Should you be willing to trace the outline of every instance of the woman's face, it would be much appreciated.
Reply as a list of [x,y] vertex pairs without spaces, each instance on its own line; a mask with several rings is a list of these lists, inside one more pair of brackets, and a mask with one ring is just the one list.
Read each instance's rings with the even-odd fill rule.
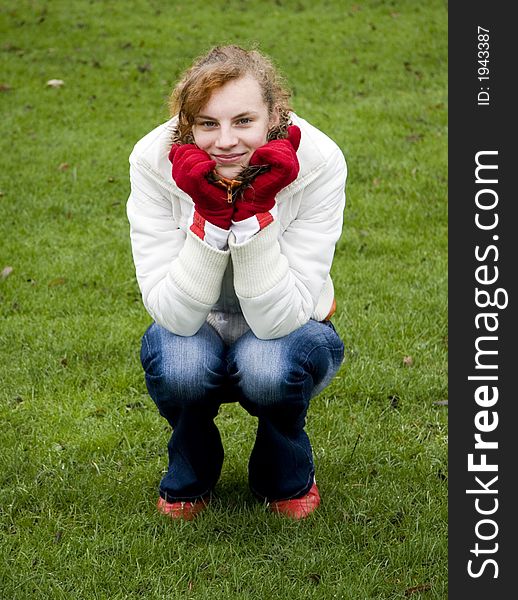
[[214,91],[207,103],[196,116],[192,130],[196,146],[207,152],[216,163],[216,171],[222,176],[230,179],[236,177],[243,168],[247,166],[254,151],[266,143],[268,130],[278,123],[277,112],[270,118],[267,106],[263,99],[260,86],[256,79],[248,75],[239,79],[229,81],[220,88]]

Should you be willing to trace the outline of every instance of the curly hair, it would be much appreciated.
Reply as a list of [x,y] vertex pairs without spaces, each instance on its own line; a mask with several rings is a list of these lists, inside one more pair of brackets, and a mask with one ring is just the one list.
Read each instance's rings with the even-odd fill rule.
[[271,60],[256,49],[248,50],[235,45],[213,47],[208,53],[197,58],[191,67],[187,69],[174,88],[169,99],[170,116],[178,115],[178,122],[173,135],[173,143],[193,143],[192,127],[196,116],[208,101],[212,93],[228,82],[249,75],[253,76],[259,83],[270,117],[275,109],[279,111],[279,124],[268,131],[267,140],[286,138],[290,122],[290,114],[291,108],[289,104],[291,93]]

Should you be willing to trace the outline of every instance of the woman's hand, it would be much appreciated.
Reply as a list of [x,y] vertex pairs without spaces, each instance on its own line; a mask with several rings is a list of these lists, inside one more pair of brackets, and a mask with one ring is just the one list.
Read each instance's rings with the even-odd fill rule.
[[296,152],[299,146],[301,134],[300,129],[296,126],[289,126],[287,139],[273,140],[255,150],[250,160],[250,165],[267,165],[271,168],[266,172],[258,175],[251,185],[236,202],[233,220],[238,222],[260,213],[268,212],[275,205],[275,197],[278,192],[295,180],[299,172],[299,165]]
[[206,177],[214,170],[216,163],[207,153],[193,144],[173,145],[169,154],[169,159],[172,163],[172,175],[177,185],[193,199],[196,212],[212,224],[222,229],[229,230],[234,209],[233,205],[227,202],[227,195],[224,189],[209,182]]

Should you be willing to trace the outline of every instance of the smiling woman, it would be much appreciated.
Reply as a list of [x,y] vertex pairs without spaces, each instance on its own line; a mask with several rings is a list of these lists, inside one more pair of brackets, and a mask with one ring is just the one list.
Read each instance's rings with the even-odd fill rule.
[[[268,108],[263,101],[258,81],[250,76],[246,76],[239,79],[230,81],[214,92],[208,102],[202,109],[202,114],[196,116],[192,130],[195,143],[216,161],[216,172],[224,177],[231,178],[238,176],[241,170],[249,164],[251,156],[255,150],[266,143],[268,131],[278,124],[279,116],[275,109],[270,116]],[[250,107],[245,113],[241,112],[244,105]]]
[[134,261],[144,304],[154,321],[143,336],[141,357],[149,393],[173,429],[169,445],[169,468],[160,485],[159,511],[174,518],[190,519],[205,508],[221,473],[224,452],[214,419],[222,402],[238,402],[258,420],[257,436],[249,462],[249,483],[254,494],[274,511],[296,519],[307,517],[320,503],[310,442],[304,428],[310,400],[328,385],[343,361],[343,344],[330,320],[336,306],[330,272],[336,241],[340,238],[345,200],[346,165],[342,152],[332,140],[289,109],[289,94],[269,59],[257,51],[230,46],[215,48],[195,62],[175,87],[171,100],[172,118],[137,143],[130,157],[131,192],[127,206]]

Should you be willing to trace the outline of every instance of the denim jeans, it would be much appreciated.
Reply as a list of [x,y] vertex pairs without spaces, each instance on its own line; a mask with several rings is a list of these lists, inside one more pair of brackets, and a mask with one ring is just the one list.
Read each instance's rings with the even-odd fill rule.
[[342,363],[344,351],[343,343],[331,323],[311,321],[285,337],[271,340],[260,340],[250,330],[231,345],[227,346],[213,328],[206,323],[195,335],[188,337],[177,336],[153,322],[142,338],[141,359],[145,374],[147,388],[159,411],[172,427],[172,434],[168,445],[169,467],[160,484],[159,494],[168,501],[192,500],[209,494],[217,483],[221,472],[224,454],[220,436],[214,420],[222,403],[238,402],[258,420],[256,439],[249,461],[248,470],[250,488],[258,498],[269,501],[300,497],[308,492],[314,481],[314,466],[310,441],[304,429],[310,400],[328,385]]

